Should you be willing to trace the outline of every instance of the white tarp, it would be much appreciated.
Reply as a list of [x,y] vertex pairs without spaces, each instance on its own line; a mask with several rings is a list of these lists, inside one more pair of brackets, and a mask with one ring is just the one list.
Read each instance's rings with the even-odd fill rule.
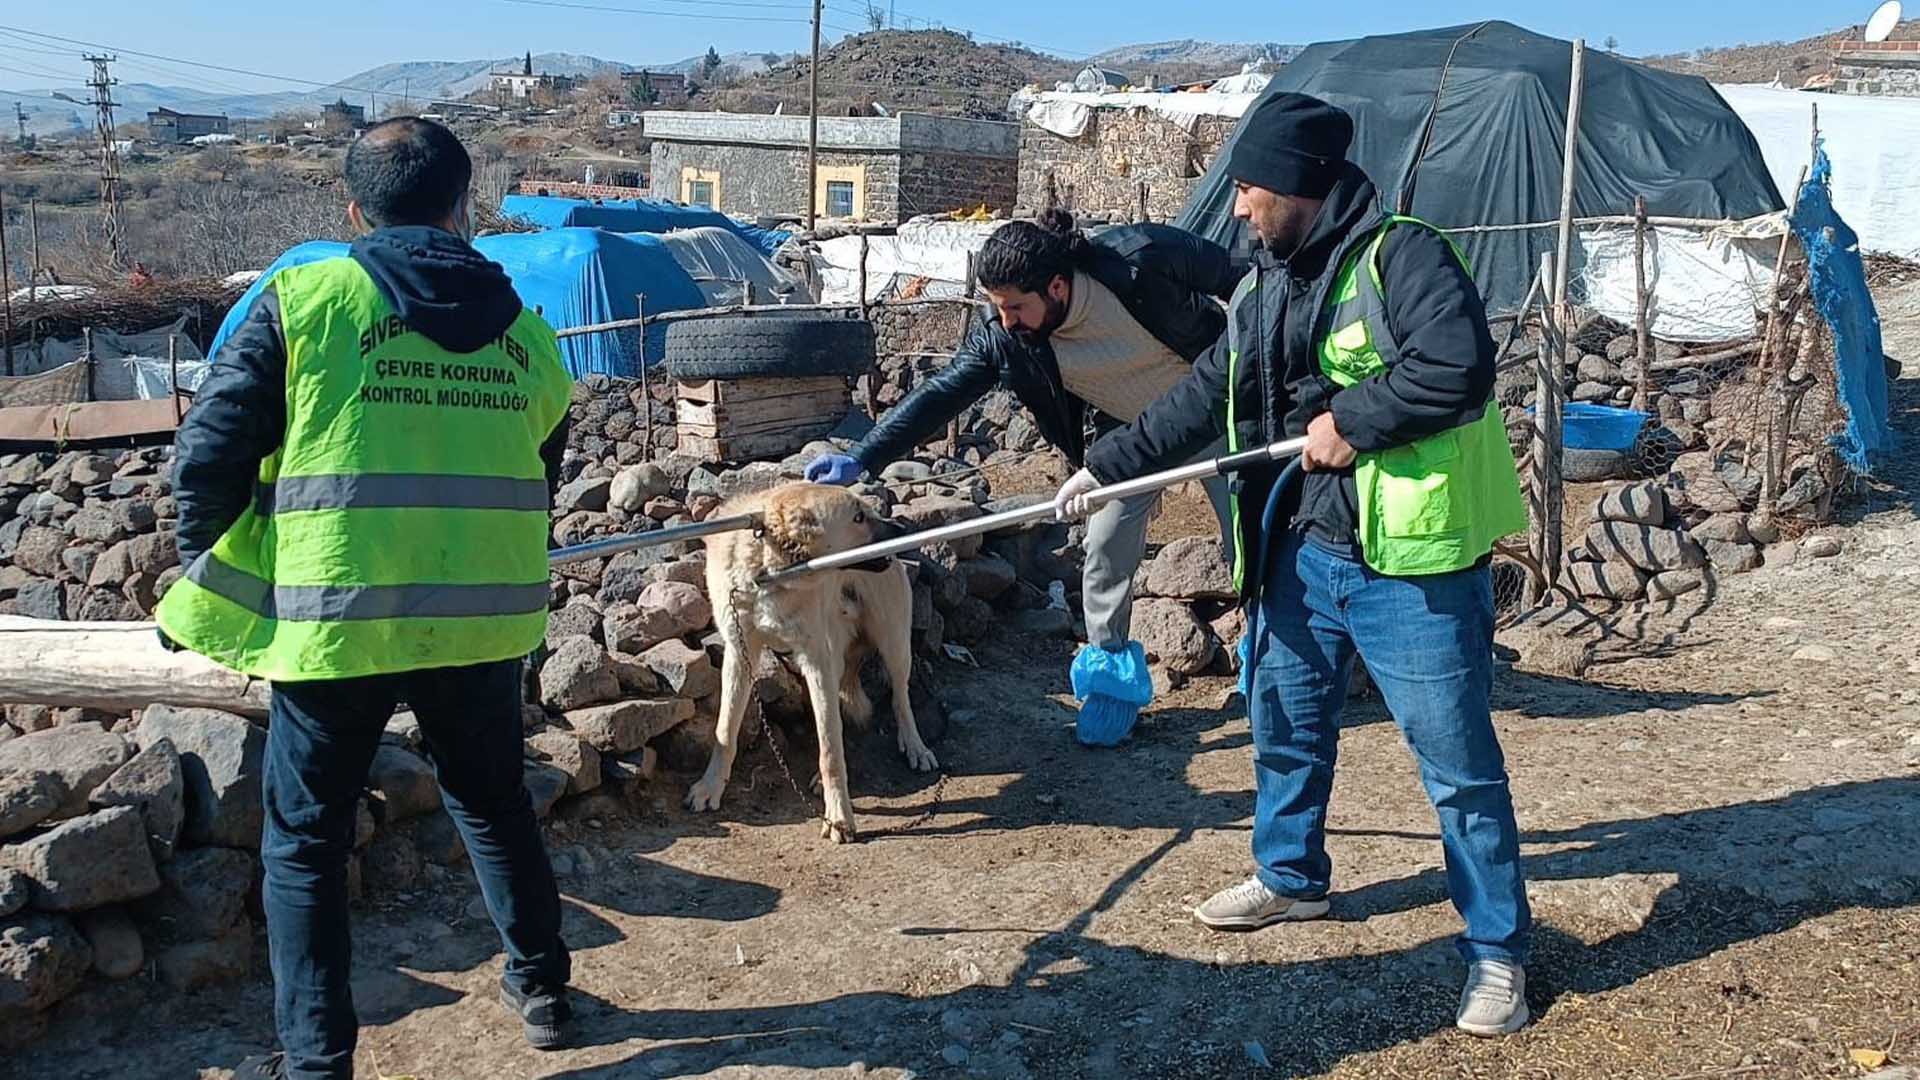
[[1225,92],[1168,92],[1134,91],[1106,93],[1068,93],[1055,91],[1022,92],[1014,96],[1014,110],[1043,129],[1068,138],[1075,138],[1084,133],[1095,108],[1143,108],[1191,133],[1203,117],[1240,117],[1259,97],[1259,91]]
[[717,226],[702,227],[670,231],[659,238],[700,289],[709,306],[722,306],[747,302],[741,285],[743,281],[752,283],[753,303],[776,303],[803,291],[803,285],[792,275],[778,268],[757,249],[726,228]]
[[1792,203],[1792,188],[1802,169],[1810,164],[1813,106],[1818,105],[1820,130],[1833,170],[1832,187],[1835,210],[1860,236],[1863,249],[1920,258],[1920,150],[1920,100],[1812,93],[1752,85],[1718,85],[1715,87],[1756,137],[1769,170],[1784,199]]
[[[1653,298],[1650,311],[1650,334],[1664,340],[1695,343],[1739,340],[1756,334],[1756,307],[1769,292],[1784,214],[1774,214],[1711,232],[1662,226],[1648,230],[1647,284]],[[1634,233],[1631,225],[1581,229],[1578,236],[1577,293],[1589,307],[1625,326],[1635,324],[1636,282]]]
[[[977,252],[991,233],[1005,222],[934,222],[903,223],[894,236],[870,236],[867,257],[867,301],[872,302],[894,295],[913,278],[927,278],[919,296],[949,298],[964,295],[970,253]],[[824,303],[858,303],[861,245],[859,236],[845,236],[816,244],[814,254]]]
[[[1651,313],[1651,333],[1663,339],[1686,342],[1717,342],[1751,337],[1756,331],[1754,308],[1769,286],[1782,216],[1773,215],[1711,233],[1675,228],[1653,229],[1649,238],[1648,283],[1655,297]],[[904,223],[895,236],[870,236],[867,255],[867,302],[875,302],[895,295],[916,278],[923,279],[917,295],[942,298],[964,296],[969,258],[1003,222],[934,222]],[[1633,233],[1630,225],[1582,229],[1577,238],[1576,293],[1596,310],[1628,326],[1634,322],[1635,279]],[[848,235],[815,244],[813,254],[824,303],[854,303],[859,301],[860,238]]]

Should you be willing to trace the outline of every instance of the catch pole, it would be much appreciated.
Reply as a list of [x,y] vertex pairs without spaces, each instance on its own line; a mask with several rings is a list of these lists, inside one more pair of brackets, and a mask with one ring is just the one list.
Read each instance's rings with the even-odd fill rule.
[[[1054,507],[1050,501],[939,527],[800,562],[757,579],[760,585],[772,585],[810,573],[841,569],[941,542],[959,539],[1054,517]],[[1185,482],[1208,479],[1299,454],[1307,444],[1304,436],[1100,487],[1086,494],[1089,503],[1095,505],[1152,492]]]

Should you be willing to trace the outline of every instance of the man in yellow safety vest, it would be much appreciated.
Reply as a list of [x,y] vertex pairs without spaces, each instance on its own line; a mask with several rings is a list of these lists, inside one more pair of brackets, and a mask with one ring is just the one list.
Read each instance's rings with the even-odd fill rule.
[[277,271],[221,350],[177,436],[176,491],[182,576],[155,613],[166,639],[273,684],[264,774],[263,889],[281,1052],[241,1063],[241,1078],[351,1078],[358,1029],[350,989],[348,870],[359,803],[386,724],[401,701],[416,714],[444,804],[461,836],[507,954],[500,995],[535,1047],[559,1047],[570,1035],[569,954],[561,938],[558,892],[522,773],[522,661],[543,639],[550,596],[546,556],[549,498],[559,470],[571,384],[550,326],[521,303],[504,271],[470,246],[470,158],[456,137],[436,123],[405,116],[373,126],[350,148],[345,165],[349,218],[361,234],[348,254]]
[[1459,945],[1469,969],[1456,1024],[1474,1035],[1504,1035],[1528,1021],[1523,967],[1530,928],[1513,804],[1489,705],[1494,621],[1488,556],[1495,541],[1526,526],[1525,509],[1499,409],[1491,403],[1494,351],[1480,297],[1463,259],[1444,235],[1420,221],[1387,213],[1365,172],[1345,159],[1354,126],[1346,112],[1308,95],[1274,92],[1247,113],[1228,158],[1239,216],[1260,239],[1253,269],[1234,292],[1226,334],[1185,380],[1087,452],[1087,469],[1069,480],[1055,498],[1062,515],[1085,509],[1083,495],[1096,486],[1179,464],[1224,435],[1232,451],[1305,435],[1302,483],[1295,492],[1276,470],[1244,474],[1234,482],[1234,575],[1248,606],[1245,687],[1255,750],[1254,876],[1202,902],[1195,916],[1211,929],[1244,930],[1326,914],[1331,873],[1324,835],[1341,710],[1354,657],[1360,656],[1407,739],[1438,817],[1449,889],[1467,927]]

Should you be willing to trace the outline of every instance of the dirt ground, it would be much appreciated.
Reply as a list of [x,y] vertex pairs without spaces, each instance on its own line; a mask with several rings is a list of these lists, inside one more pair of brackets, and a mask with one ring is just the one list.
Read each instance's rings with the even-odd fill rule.
[[[356,997],[362,1014],[361,1077],[601,1079],[636,1077],[1335,1077],[1696,1080],[1857,1076],[1854,1049],[1920,1064],[1920,645],[1912,610],[1920,588],[1919,470],[1910,451],[1829,530],[1846,541],[1841,558],[1797,560],[1731,579],[1684,611],[1633,619],[1577,680],[1523,657],[1495,688],[1539,924],[1528,990],[1536,1022],[1508,1040],[1474,1041],[1450,1028],[1460,974],[1432,817],[1396,729],[1375,701],[1349,707],[1331,820],[1337,894],[1331,919],[1237,936],[1212,935],[1190,920],[1188,907],[1247,872],[1251,800],[1247,725],[1225,679],[1201,679],[1157,704],[1124,749],[1093,753],[1071,741],[1066,643],[1007,639],[980,649],[981,669],[941,668],[936,689],[950,711],[939,778],[909,772],[884,731],[857,739],[852,774],[863,844],[830,847],[762,747],[744,759],[721,813],[694,817],[678,806],[689,777],[663,776],[636,806],[554,824],[586,1047],[545,1055],[527,1049],[494,997],[498,952],[464,871],[413,894],[381,896],[358,914]],[[273,1044],[263,949],[255,978],[176,999],[130,984],[84,990],[47,1037],[0,1068],[8,1077],[221,1078],[243,1056]],[[1910,447],[1920,435],[1920,379],[1899,383],[1893,408]]]

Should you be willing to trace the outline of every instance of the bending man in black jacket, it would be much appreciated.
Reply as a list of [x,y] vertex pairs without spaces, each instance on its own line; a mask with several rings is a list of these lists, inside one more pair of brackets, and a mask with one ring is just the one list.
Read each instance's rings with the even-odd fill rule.
[[1253,271],[1234,293],[1227,339],[1196,363],[1192,375],[1130,425],[1100,440],[1055,500],[1064,515],[1077,511],[1091,488],[1173,465],[1225,434],[1235,449],[1305,435],[1304,482],[1298,494],[1278,488],[1275,470],[1237,482],[1236,574],[1249,604],[1247,695],[1255,753],[1254,876],[1201,903],[1195,917],[1210,928],[1244,930],[1326,914],[1331,872],[1324,833],[1341,711],[1353,659],[1362,657],[1414,753],[1439,821],[1451,897],[1467,925],[1459,946],[1470,967],[1456,1024],[1479,1036],[1509,1033],[1527,1022],[1523,968],[1530,927],[1512,800],[1489,705],[1493,619],[1488,554],[1495,539],[1525,526],[1525,511],[1499,411],[1490,404],[1494,351],[1475,284],[1446,237],[1422,223],[1384,214],[1371,181],[1344,158],[1353,127],[1345,112],[1302,94],[1278,94],[1258,104],[1243,122],[1227,167],[1237,188],[1235,211],[1263,241]]
[[[809,465],[808,480],[848,485],[911,450],[996,385],[1008,387],[1032,413],[1039,432],[1077,467],[1082,463],[1088,410],[1125,423],[1189,373],[1192,361],[1217,340],[1226,322],[1219,302],[1229,296],[1235,280],[1226,251],[1180,230],[1154,224],[1114,228],[1091,240],[1074,230],[1071,217],[1055,209],[1038,224],[1014,222],[994,231],[979,255],[977,277],[999,317],[978,322],[951,363],[908,395],[850,454],[826,454]],[[1074,689],[1082,704],[1077,734],[1088,745],[1112,745],[1125,737],[1152,692],[1142,648],[1129,640],[1134,575],[1144,554],[1147,526],[1159,498],[1151,495],[1106,504],[1088,523],[1082,593],[1088,642],[1073,664]],[[1207,490],[1225,533],[1225,487],[1216,479]]]

